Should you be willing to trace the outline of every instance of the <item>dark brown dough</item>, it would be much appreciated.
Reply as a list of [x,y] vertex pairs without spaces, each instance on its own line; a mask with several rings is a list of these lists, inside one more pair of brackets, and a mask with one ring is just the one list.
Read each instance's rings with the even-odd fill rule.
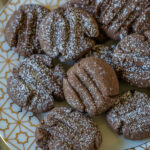
[[100,1],[99,1],[95,4],[97,5],[96,7],[99,11],[97,12],[100,18],[99,19],[99,23],[103,24],[102,25],[103,30],[107,35],[108,36],[113,39],[118,40],[122,39],[130,33],[132,32],[141,33],[142,33],[147,30],[150,30],[150,1],[148,0],[105,0],[107,1],[104,0]]
[[54,57],[61,56],[60,59],[61,61],[74,60],[75,60],[83,56],[89,49],[95,45],[95,41],[90,38],[94,37],[98,37],[99,36],[99,32],[97,23],[93,17],[88,13],[85,11],[78,8],[72,8],[70,7],[65,10],[61,9],[56,10],[48,14],[43,20],[40,26],[39,38],[41,46],[45,52],[45,53],[54,58]]
[[79,112],[73,110],[69,108],[63,107],[56,107],[47,115],[36,130],[35,136],[36,138],[36,143],[44,150],[98,150],[102,142],[102,139],[101,134],[98,128],[91,119],[85,116]]
[[88,57],[88,58],[83,59],[78,63],[68,70],[67,74],[67,78],[63,78],[63,84],[64,94],[67,101],[72,107],[82,112],[87,112],[90,116],[94,116],[95,115],[100,114],[108,109],[114,104],[115,100],[114,96],[116,96],[119,92],[119,85],[117,77],[114,71],[104,60],[97,58],[92,57]]
[[53,108],[54,106],[54,99],[62,100],[64,97],[62,89],[62,81],[65,74],[63,69],[61,65],[58,65],[54,67],[52,65],[52,59],[45,55],[33,55],[30,57],[25,59],[21,62],[19,66],[16,66],[13,70],[13,75],[8,79],[7,84],[7,90],[10,97],[14,102],[15,103],[21,107],[25,108],[26,110],[31,111],[37,113],[45,112]]
[[117,46],[114,51],[113,58],[113,63],[120,73],[121,78],[125,79],[127,81],[133,85],[139,87],[143,88],[147,88],[150,87],[150,32],[148,31],[144,33],[145,35],[136,34],[136,33],[130,35],[124,38]]
[[117,102],[113,108],[107,113],[107,120],[112,129],[119,134],[123,134],[124,137],[129,139],[136,140],[141,140],[150,137],[150,97],[144,93],[143,93],[136,91],[127,91],[129,92],[122,94],[124,95],[119,96]]
[[27,57],[33,54],[41,53],[42,51],[38,38],[39,26],[42,20],[48,12],[50,12],[51,11],[42,6],[35,4],[26,4],[28,5],[23,5],[16,11],[13,14],[9,20],[6,26],[5,31],[5,38],[8,43],[10,47],[15,47],[15,51],[20,54],[19,55]]

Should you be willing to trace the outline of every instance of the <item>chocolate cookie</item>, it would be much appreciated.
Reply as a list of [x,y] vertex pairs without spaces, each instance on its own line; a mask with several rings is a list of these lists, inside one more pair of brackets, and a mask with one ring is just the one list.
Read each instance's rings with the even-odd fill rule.
[[70,7],[81,8],[86,11],[93,15],[96,19],[97,18],[95,6],[96,6],[96,0],[70,0],[70,1],[66,3],[63,7],[65,8]]
[[[98,5],[96,5],[97,1],[95,0],[70,0],[70,1],[66,3],[66,4],[62,7],[66,9],[67,8],[72,7],[76,8],[80,8],[88,12],[89,13],[97,20],[99,19],[99,15],[98,17],[97,13],[98,15],[97,11],[100,11],[96,9],[98,8],[99,10],[99,7],[95,7]],[[101,34],[98,34],[100,35],[96,38],[93,39],[98,43],[103,43],[108,39],[107,36],[106,36],[101,28],[101,25],[98,24],[99,28],[99,30]],[[96,22],[98,23],[98,21]]]
[[109,5],[111,1],[112,0],[96,0],[95,6],[96,10],[96,14],[99,19],[100,15],[104,12],[102,11],[106,11],[105,10]]
[[61,55],[60,61],[64,61],[69,60],[74,60],[79,58],[85,54],[89,49],[95,45],[95,42],[90,38],[94,37],[98,37],[99,33],[98,26],[94,18],[88,13],[87,12],[77,8],[69,8],[65,10],[61,9],[57,10],[50,13],[44,18],[40,26],[40,28],[39,37],[41,46],[45,52],[46,53],[53,58]]
[[63,78],[63,84],[64,94],[67,101],[72,107],[82,112],[86,112],[90,115],[92,116],[103,113],[104,112],[114,104],[115,100],[114,96],[118,94],[119,92],[119,85],[118,80],[115,73],[111,67],[103,60],[98,58],[90,57],[88,58],[82,59],[81,61],[68,70],[67,74],[67,78]]
[[107,114],[107,120],[113,130],[119,134],[123,134],[124,137],[129,139],[136,140],[142,140],[142,139],[150,137],[150,97],[147,97],[149,96],[145,94],[137,91],[129,91],[119,97],[118,96],[118,101],[115,105]]
[[24,107],[27,111],[31,111],[37,113],[45,112],[53,108],[54,106],[54,99],[56,99],[60,100],[64,98],[62,88],[62,80],[65,74],[63,69],[61,65],[58,65],[54,67],[52,65],[52,59],[45,55],[32,55],[32,56],[23,60],[20,64],[20,65],[13,69],[13,76],[10,77],[7,82],[7,90],[10,97],[14,102],[15,103],[21,107]]
[[120,72],[121,77],[133,85],[138,87],[145,88],[150,87],[150,32],[146,31],[148,32],[143,33],[146,35],[140,35],[135,33],[128,36],[123,39],[117,46],[114,51],[113,58],[113,62],[117,68]]
[[117,40],[119,40],[123,38],[129,34],[129,33],[134,32],[138,33],[142,33],[147,30],[150,30],[150,1],[148,0],[106,0],[108,1],[103,0],[97,2],[97,7],[102,7],[98,9],[100,9],[100,13],[97,14],[100,16],[99,21],[102,25],[102,27],[106,34],[111,38]]
[[90,119],[79,112],[73,110],[69,108],[62,107],[58,107],[51,110],[51,111],[44,119],[36,130],[35,136],[36,138],[36,142],[42,149],[47,150],[98,150],[101,144],[102,140],[101,134],[98,128],[91,119]]
[[38,38],[39,26],[42,20],[48,12],[51,12],[48,9],[42,6],[35,4],[26,4],[28,5],[23,5],[16,11],[13,14],[9,20],[6,26],[5,31],[5,38],[8,43],[10,46],[11,47],[15,47],[15,51],[20,54],[19,55],[27,57],[33,54],[41,53],[42,51],[41,47],[40,46],[39,40]]
[[95,45],[92,49],[92,50],[88,52],[85,56],[86,57],[91,57],[92,56],[98,58],[104,59],[106,63],[107,63],[113,67],[114,67],[112,59],[113,56],[113,52],[115,48],[115,45],[109,45],[107,46],[99,44],[100,45]]

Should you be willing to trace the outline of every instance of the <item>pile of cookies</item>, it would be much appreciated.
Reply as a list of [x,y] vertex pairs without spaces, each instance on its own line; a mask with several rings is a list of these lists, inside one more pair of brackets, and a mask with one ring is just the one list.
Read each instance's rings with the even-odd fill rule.
[[[122,94],[119,91],[119,82],[121,78],[136,87],[150,89],[150,0],[72,0],[61,7],[52,11],[42,6],[35,4],[22,5],[19,9],[14,12],[7,24],[5,30],[5,38],[7,42],[19,55],[24,57],[20,64],[13,69],[12,76],[8,78],[7,85],[7,90],[10,97],[16,104],[28,111],[31,111],[37,114],[50,111],[37,129],[35,135],[37,144],[44,150],[98,150],[102,142],[102,135],[96,124],[92,120],[93,116],[105,113],[109,125],[117,134],[123,134],[126,139],[139,140],[150,137],[150,98],[147,94],[134,90],[128,91]],[[55,107],[54,101],[66,101],[70,106],[70,108],[64,107]],[[109,46],[105,46],[104,42],[111,40],[115,40],[115,44]],[[66,71],[64,64],[68,64],[71,62],[75,63]]]

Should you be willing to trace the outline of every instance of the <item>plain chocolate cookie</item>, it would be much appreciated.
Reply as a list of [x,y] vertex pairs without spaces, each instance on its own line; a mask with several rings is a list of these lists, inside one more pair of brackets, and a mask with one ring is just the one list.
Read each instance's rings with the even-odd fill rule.
[[57,107],[50,111],[50,112],[44,119],[36,130],[35,136],[36,138],[36,143],[44,150],[98,150],[102,142],[102,139],[101,134],[98,128],[91,119],[90,119],[79,112],[73,110],[69,108],[61,107]]
[[15,47],[15,51],[20,54],[19,55],[27,57],[33,54],[41,53],[42,51],[41,47],[40,46],[39,40],[38,38],[39,26],[42,20],[48,12],[50,12],[51,11],[42,6],[35,4],[26,4],[28,5],[23,5],[16,11],[13,14],[9,20],[5,28],[5,38],[8,43],[10,47]]
[[100,18],[99,19],[99,23],[102,24],[102,28],[105,33],[111,38],[117,40],[119,40],[123,38],[129,34],[133,32],[138,33],[142,33],[147,30],[150,30],[150,1],[148,0],[99,0],[101,1],[97,1],[96,5],[98,5],[96,7],[98,11],[97,12]]
[[63,78],[63,88],[65,97],[68,103],[74,108],[82,112],[86,112],[91,116],[92,116],[103,113],[104,112],[112,106],[116,100],[114,96],[116,96],[119,92],[119,85],[117,77],[114,71],[111,67],[111,66],[107,64],[104,60],[98,58],[90,57],[88,58],[82,59],[81,61],[68,70],[67,74],[67,78]]
[[142,139],[150,137],[150,97],[144,93],[143,93],[136,91],[127,91],[129,92],[122,94],[124,95],[119,96],[117,102],[113,108],[107,113],[107,120],[112,129],[119,134],[123,134],[124,137],[129,139],[136,140],[142,140]]
[[75,60],[81,57],[91,48],[95,45],[95,41],[90,38],[94,37],[98,37],[99,36],[99,32],[97,23],[93,17],[90,14],[83,10],[78,8],[72,8],[70,7],[65,10],[61,9],[56,10],[48,14],[43,20],[40,26],[39,37],[40,42],[41,46],[45,52],[47,54],[51,57],[55,58],[53,57],[61,56],[60,60],[62,61],[71,60]]
[[27,111],[31,111],[37,113],[45,112],[53,108],[54,106],[54,99],[62,100],[64,97],[62,87],[62,81],[65,74],[62,66],[60,65],[53,67],[51,58],[45,55],[33,55],[30,57],[25,59],[21,62],[19,66],[16,66],[13,70],[13,75],[8,79],[7,84],[7,90],[10,97],[13,101],[15,103],[21,107],[25,108]]
[[135,33],[128,36],[123,39],[117,46],[114,51],[113,58],[113,62],[115,66],[120,73],[121,78],[125,79],[127,81],[133,85],[139,87],[143,88],[147,88],[150,87],[150,32],[148,31],[144,33],[146,35],[140,35]]

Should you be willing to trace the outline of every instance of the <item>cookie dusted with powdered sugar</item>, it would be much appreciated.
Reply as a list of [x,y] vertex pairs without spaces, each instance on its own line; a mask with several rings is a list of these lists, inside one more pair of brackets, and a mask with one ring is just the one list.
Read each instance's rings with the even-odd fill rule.
[[106,7],[107,9],[109,5],[111,1],[112,0],[96,0],[95,4],[96,12],[97,17],[100,18],[100,16],[103,12],[104,10],[105,12]]
[[95,43],[91,38],[97,37],[99,36],[99,32],[97,23],[93,17],[88,13],[85,11],[78,8],[72,8],[70,7],[65,10],[61,9],[56,10],[48,14],[43,20],[40,26],[39,38],[41,46],[45,52],[45,53],[54,58],[60,56],[60,60],[64,62],[64,61],[71,60],[75,60],[81,57],[96,44]]
[[8,43],[10,47],[15,47],[15,51],[20,54],[19,55],[27,57],[33,54],[41,53],[42,51],[41,47],[40,46],[39,40],[38,38],[39,26],[42,20],[45,16],[47,14],[51,11],[42,6],[35,4],[26,4],[28,5],[24,5],[20,6],[18,10],[13,13],[6,26],[5,31],[5,38]]
[[123,134],[124,137],[129,139],[136,140],[142,140],[142,139],[150,137],[150,97],[144,93],[143,93],[136,91],[127,91],[129,92],[122,94],[124,95],[119,96],[117,102],[114,106],[107,114],[107,120],[112,129],[119,134]]
[[37,113],[45,112],[48,111],[54,107],[54,99],[61,100],[65,99],[64,98],[62,87],[62,82],[63,78],[65,75],[63,68],[61,65],[54,66],[53,67],[51,58],[45,55],[33,55],[30,57],[25,59],[21,62],[19,66],[16,66],[13,70],[13,74],[7,81],[7,90],[10,97],[13,101],[15,103],[21,107],[25,108],[27,111],[31,111]]
[[96,13],[96,9],[95,8],[96,4],[96,0],[70,0],[70,1],[66,3],[63,7],[65,8],[70,7],[81,8],[86,11],[93,15],[96,19],[97,18]]
[[111,38],[117,40],[119,40],[123,38],[129,34],[133,32],[138,33],[142,33],[147,30],[150,30],[150,1],[148,0],[100,0],[95,4],[97,5],[96,7],[98,11],[97,14],[100,18],[99,19],[99,23],[102,24],[102,28],[105,33]]
[[[64,5],[63,6],[64,9],[71,7],[78,8],[80,8],[88,12],[89,13],[96,19],[97,23],[98,23],[99,16],[96,14],[100,14],[96,11],[100,11],[96,9],[98,8],[98,9],[101,7],[96,7],[97,0],[71,0],[69,1]],[[100,33],[98,37],[94,38],[97,43],[103,43],[108,40],[107,36],[105,35],[101,28],[101,26],[102,25],[98,24],[99,28],[99,31]]]
[[88,57],[88,58],[83,59],[78,63],[68,70],[67,74],[67,78],[63,78],[63,84],[64,94],[67,101],[72,107],[82,112],[86,112],[91,116],[97,115],[102,113],[109,109],[114,103],[116,99],[115,100],[115,96],[119,93],[119,85],[117,77],[114,71],[111,67],[111,66],[107,64],[104,60],[97,58],[92,57]]
[[114,51],[113,58],[113,63],[114,63],[116,68],[119,70],[121,78],[122,78],[130,83],[135,86],[143,88],[147,88],[150,87],[150,32],[148,31],[144,33],[144,35],[137,34],[135,33],[128,36],[123,39],[117,46]]
[[36,138],[36,143],[44,150],[98,150],[102,142],[102,139],[101,134],[98,128],[91,119],[85,116],[79,112],[65,107],[57,107],[50,111],[50,112],[44,119],[36,130],[35,136]]

